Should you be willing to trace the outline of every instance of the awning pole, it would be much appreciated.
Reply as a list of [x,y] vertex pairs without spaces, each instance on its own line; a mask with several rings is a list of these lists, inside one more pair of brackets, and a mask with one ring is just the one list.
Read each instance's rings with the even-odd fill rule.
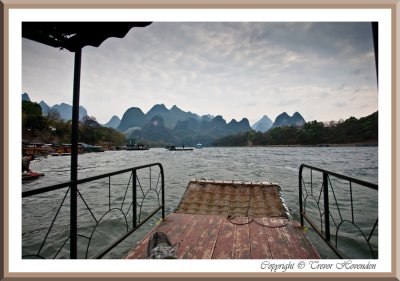
[[375,60],[376,72],[377,82],[378,84],[378,71],[379,73],[378,64],[379,60],[378,41],[379,37],[378,34],[378,22],[372,22],[372,31],[374,48]]
[[81,55],[82,49],[75,50],[74,76],[73,95],[72,121],[71,142],[71,182],[70,205],[70,259],[77,259],[77,191],[78,169],[78,150],[79,128],[79,107],[80,85],[81,63]]

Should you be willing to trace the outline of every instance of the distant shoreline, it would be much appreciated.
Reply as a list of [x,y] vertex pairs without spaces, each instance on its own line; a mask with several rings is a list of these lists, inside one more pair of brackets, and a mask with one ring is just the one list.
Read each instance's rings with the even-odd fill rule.
[[274,145],[257,145],[237,146],[209,146],[212,147],[378,147],[378,143],[376,142],[364,142],[360,143],[354,143],[334,144],[326,144],[308,145],[298,144],[286,145],[282,144]]
[[[348,143],[346,144],[330,144],[312,145],[272,145],[258,146],[260,147],[378,147],[378,145],[377,143],[373,144],[365,143]],[[252,146],[248,146],[251,147],[253,147]],[[257,147],[257,146],[253,146],[255,147]]]

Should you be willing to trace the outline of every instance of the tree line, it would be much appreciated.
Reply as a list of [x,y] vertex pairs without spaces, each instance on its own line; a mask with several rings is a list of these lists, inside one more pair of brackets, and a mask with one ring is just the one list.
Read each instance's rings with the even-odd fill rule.
[[[22,137],[24,140],[47,143],[59,144],[71,142],[71,120],[65,121],[61,118],[59,113],[54,110],[49,110],[47,116],[43,116],[41,106],[35,102],[23,100],[22,103]],[[126,140],[123,134],[114,129],[101,126],[94,117],[85,116],[79,123],[79,142],[87,143],[91,145],[114,146],[126,145]]]
[[378,110],[370,115],[359,119],[352,117],[344,120],[325,122],[319,122],[315,120],[307,123],[300,127],[292,126],[286,126],[273,128],[264,133],[253,131],[227,136],[214,141],[214,146],[246,146],[269,145],[309,145],[332,144],[378,143]]

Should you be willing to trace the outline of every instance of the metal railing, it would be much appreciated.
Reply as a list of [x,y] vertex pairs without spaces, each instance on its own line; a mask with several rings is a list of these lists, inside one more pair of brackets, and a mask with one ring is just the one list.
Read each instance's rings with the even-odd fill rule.
[[[22,197],[32,202],[24,202],[28,204],[33,204],[34,209],[50,201],[54,203],[50,198],[57,190],[57,195],[62,197],[60,205],[56,209],[49,226],[41,229],[44,237],[35,253],[23,254],[23,258],[60,258],[60,252],[66,250],[69,241],[69,258],[92,258],[99,259],[108,253],[161,210],[162,219],[165,219],[164,172],[161,163],[150,164],[126,169],[77,180],[75,184],[71,181],[28,191],[22,192]],[[123,235],[115,239],[106,246],[95,246],[96,253],[89,256],[89,249],[96,232],[106,221],[106,217],[112,214],[125,224]],[[58,232],[55,225],[58,220],[63,227],[69,226],[69,231],[65,231],[56,238],[62,242],[60,247],[49,254],[46,248],[46,244],[51,243],[49,236],[54,236],[54,232]],[[68,204],[67,196],[74,196],[70,189],[77,185],[75,203],[79,200],[80,204]],[[84,222],[85,227],[74,223],[87,214],[93,223]],[[87,242],[81,243],[78,250],[78,243],[71,243],[73,237],[77,242],[78,238]],[[68,209],[69,215],[61,215],[63,207]],[[156,206],[147,206],[149,200],[156,201]],[[34,198],[41,195],[41,198]]]
[[[372,206],[357,207],[359,217],[368,217],[368,222],[357,220],[355,209],[356,209],[353,185],[358,185],[357,188],[365,187],[368,189],[376,191],[372,194],[367,194],[372,197],[377,200],[378,185],[326,170],[308,165],[302,164],[299,169],[299,201],[301,226],[304,227],[304,218],[309,224],[334,252],[340,258],[354,258],[345,253],[345,251],[339,249],[339,242],[340,238],[353,239],[349,237],[341,237],[340,232],[345,224],[356,231],[368,247],[368,251],[373,258],[377,258],[377,249],[374,249],[370,239],[377,236],[378,217],[377,204],[375,212]],[[331,179],[331,177],[335,179],[335,183],[344,187],[341,191],[341,196],[345,198],[339,198],[339,192],[335,192]],[[306,182],[303,175],[303,169],[310,169],[310,174]],[[319,217],[320,222],[319,226],[313,221],[315,216]],[[362,214],[362,210],[370,212],[368,215]],[[313,171],[318,172],[317,176],[313,175]],[[361,194],[359,190],[356,190],[358,196]],[[307,211],[314,214],[310,216]],[[308,206],[312,204],[314,208]],[[334,235],[331,230],[335,231]],[[364,225],[361,228],[360,224]],[[368,202],[361,202],[365,204]]]

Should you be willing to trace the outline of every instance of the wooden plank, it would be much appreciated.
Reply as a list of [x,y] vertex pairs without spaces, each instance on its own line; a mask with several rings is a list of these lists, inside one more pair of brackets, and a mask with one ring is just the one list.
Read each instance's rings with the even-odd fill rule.
[[206,218],[206,215],[184,215],[187,220],[187,224],[189,225],[188,229],[182,237],[181,240],[180,246],[177,254],[178,258],[186,259],[190,258],[192,251],[196,244],[199,238],[201,231],[204,227],[205,222]]
[[201,233],[198,240],[196,245],[190,257],[192,259],[211,259],[213,254],[214,249],[217,239],[221,224],[225,217],[221,216],[211,216],[207,215],[204,226],[202,230],[200,230]]
[[275,218],[262,218],[262,222],[265,226],[263,228],[268,237],[268,242],[271,250],[272,258],[275,259],[293,259],[294,257],[287,240],[281,228],[282,227],[275,227],[283,224],[283,220]]
[[262,226],[258,224],[254,221],[252,221],[249,225],[250,244],[251,256],[252,259],[272,259],[271,249],[270,248],[268,238],[264,229],[264,226]]
[[305,235],[301,226],[291,220],[286,227],[282,229],[284,234],[287,238],[293,254],[294,254],[294,258],[299,259],[311,259],[320,258],[318,253]]
[[236,224],[235,227],[233,246],[233,258],[236,259],[251,259],[250,244],[249,231],[248,222],[248,218],[246,217],[239,217],[234,220],[238,223],[244,223],[242,224]]
[[232,253],[233,249],[233,241],[234,237],[235,225],[233,224],[225,217],[221,224],[220,229],[214,250],[212,258],[215,259],[232,259],[233,255]]

